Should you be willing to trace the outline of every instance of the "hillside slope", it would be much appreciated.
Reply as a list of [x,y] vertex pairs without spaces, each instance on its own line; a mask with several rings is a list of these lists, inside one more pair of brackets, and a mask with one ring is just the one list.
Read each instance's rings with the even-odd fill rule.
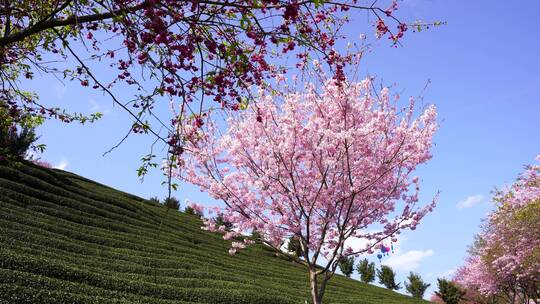
[[[229,256],[227,252],[229,244],[219,235],[202,231],[200,220],[196,217],[154,205],[143,199],[113,189],[64,171],[44,169],[33,165],[22,165],[16,169],[0,165],[0,303],[241,303],[303,303],[309,296],[306,270],[283,257],[277,257],[265,246],[254,246],[234,256]],[[380,288],[336,275],[327,288],[326,303],[419,303],[423,302]],[[162,230],[159,234],[158,226],[163,218]]]

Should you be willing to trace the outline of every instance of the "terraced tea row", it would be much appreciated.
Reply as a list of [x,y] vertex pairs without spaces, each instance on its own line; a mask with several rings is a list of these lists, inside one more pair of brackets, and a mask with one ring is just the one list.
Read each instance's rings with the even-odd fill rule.
[[[46,169],[29,164],[14,168],[0,165],[0,303],[179,303],[302,303],[309,298],[307,275],[304,268],[284,256],[278,256],[264,245],[256,245],[234,256],[227,255],[229,244],[218,235],[200,230],[201,221],[195,216],[167,209],[140,198],[107,187],[67,172]],[[325,300],[329,303],[417,303],[421,302],[391,291],[337,276],[329,285]]]

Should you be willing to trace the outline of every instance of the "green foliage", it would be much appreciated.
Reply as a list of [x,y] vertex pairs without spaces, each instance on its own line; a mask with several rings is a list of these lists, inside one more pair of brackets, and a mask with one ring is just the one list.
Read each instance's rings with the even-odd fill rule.
[[35,128],[44,122],[43,117],[35,114],[17,115],[13,118],[10,114],[9,106],[4,101],[0,100],[0,162],[3,158],[18,161],[22,160],[26,156],[29,149],[32,148],[36,151],[42,152],[45,148],[45,144],[35,144],[38,138],[35,133]]
[[393,290],[398,290],[401,288],[400,283],[396,284],[395,279],[395,273],[391,267],[384,265],[382,265],[380,269],[377,269],[377,276],[379,280],[379,283],[383,285],[387,288]]
[[412,295],[414,297],[419,299],[423,298],[424,294],[427,289],[432,284],[428,284],[423,281],[419,274],[411,272],[410,273],[406,279],[410,282],[405,282],[405,287],[406,291]]
[[184,210],[184,213],[192,215],[201,216],[203,215],[201,214],[195,210],[195,209],[190,206],[186,206]]
[[28,151],[34,142],[38,139],[35,134],[34,130],[29,128],[24,128],[18,132],[16,128],[9,127],[7,128],[0,128],[0,155],[12,157],[19,160],[24,159]]
[[261,241],[261,236],[260,232],[254,229],[251,234],[251,239],[257,241]]
[[[303,303],[308,297],[308,279],[303,266],[293,263],[285,256],[276,257],[273,251],[264,245],[255,245],[231,257],[227,252],[231,241],[224,241],[221,235],[200,230],[202,224],[199,218],[179,212],[165,212],[158,206],[144,199],[112,189],[67,172],[47,169],[23,162],[17,169],[0,164],[0,303],[32,303],[59,304],[68,303],[95,304],[99,303],[112,304],[144,303],[149,304],[238,303],[265,303],[274,304]],[[377,287],[363,284],[337,276],[331,281],[326,294],[329,303],[353,304],[360,301],[367,304],[398,304],[427,303]],[[161,232],[156,227],[163,220]]]
[[352,256],[348,256],[350,257],[344,258],[344,257],[339,260],[339,264],[338,264],[341,271],[345,276],[350,278],[351,274],[353,273],[354,265],[354,257]]
[[370,263],[367,259],[367,258],[362,259],[357,265],[357,270],[360,275],[360,278],[362,282],[366,283],[370,283],[374,281],[376,272],[375,269],[375,263],[373,262]]
[[159,198],[157,197],[152,197],[148,199],[148,201],[155,205],[159,205],[161,203]]
[[287,248],[287,249],[289,252],[293,252],[296,256],[300,258],[303,257],[303,252],[300,241],[297,237],[293,236],[291,236],[288,241]]
[[174,197],[169,197],[164,199],[163,204],[165,206],[172,209],[179,210],[180,206],[180,203],[178,199]]
[[215,219],[216,226],[218,227],[223,226],[225,227],[225,231],[231,231],[233,227],[233,224],[230,222],[224,220],[222,216],[223,215],[218,215]]
[[438,283],[438,291],[435,292],[437,296],[438,296],[447,304],[458,304],[463,298],[465,294],[465,291],[461,290],[456,284],[451,281],[444,279],[437,279]]

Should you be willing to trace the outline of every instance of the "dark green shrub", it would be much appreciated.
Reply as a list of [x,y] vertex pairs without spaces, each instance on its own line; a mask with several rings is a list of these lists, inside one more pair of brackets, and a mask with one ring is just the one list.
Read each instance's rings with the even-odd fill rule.
[[225,227],[225,231],[231,231],[233,227],[233,224],[230,222],[224,220],[221,214],[215,218],[216,227],[220,227],[223,226]]
[[17,126],[12,125],[12,126],[0,128],[0,155],[4,156],[5,158],[12,157],[19,160],[24,158],[29,150],[33,144],[38,138],[35,133],[34,129],[30,128],[22,128],[19,132],[16,127]]
[[184,212],[187,214],[198,216],[202,216],[202,214],[194,209],[194,208],[190,206],[186,206],[188,207],[185,207]]
[[395,273],[391,267],[384,265],[382,265],[380,269],[377,270],[377,276],[379,280],[379,283],[383,285],[387,288],[391,290],[398,290],[401,288],[400,283],[396,284],[395,279]]
[[171,209],[179,210],[180,206],[180,203],[178,199],[174,197],[167,197],[169,198],[165,198],[163,202],[164,206]]
[[437,278],[438,284],[438,291],[434,292],[438,296],[447,304],[458,304],[463,298],[465,294],[465,291],[461,290],[456,284],[449,280]]
[[293,236],[291,236],[288,241],[287,249],[289,252],[293,252],[296,256],[300,258],[303,257],[303,251],[301,246],[300,241],[297,237]]
[[360,280],[365,283],[370,283],[374,281],[376,273],[375,268],[375,263],[373,262],[370,263],[367,259],[366,257],[357,264],[357,270],[360,275]]
[[262,240],[262,234],[261,236],[260,232],[255,229],[251,232],[251,234],[250,238],[255,241],[255,242],[260,243],[264,240]]
[[157,197],[152,197],[148,199],[149,202],[155,205],[159,205],[160,203],[160,199]]
[[339,260],[339,264],[338,264],[341,271],[346,277],[350,277],[353,272],[354,262],[354,257],[352,256],[346,257],[348,258],[343,257]]
[[406,291],[410,293],[413,297],[421,299],[423,298],[424,294],[427,289],[432,284],[428,284],[423,281],[419,274],[418,274],[411,272],[410,273],[407,278],[408,279],[408,283],[406,282],[404,283]]

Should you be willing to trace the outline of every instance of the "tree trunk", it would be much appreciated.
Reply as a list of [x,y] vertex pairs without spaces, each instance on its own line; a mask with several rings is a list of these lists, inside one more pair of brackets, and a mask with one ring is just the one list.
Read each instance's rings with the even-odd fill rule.
[[312,304],[322,304],[322,296],[320,295],[318,286],[317,279],[316,269],[310,269],[309,271],[310,285],[310,289],[312,300]]
[[318,275],[317,274],[317,270],[318,269],[314,268],[309,270],[310,282],[310,289],[312,300],[312,304],[322,304],[323,302],[322,300],[324,295],[327,283],[331,276],[328,272],[324,272],[323,278],[321,282],[318,282],[317,279]]

